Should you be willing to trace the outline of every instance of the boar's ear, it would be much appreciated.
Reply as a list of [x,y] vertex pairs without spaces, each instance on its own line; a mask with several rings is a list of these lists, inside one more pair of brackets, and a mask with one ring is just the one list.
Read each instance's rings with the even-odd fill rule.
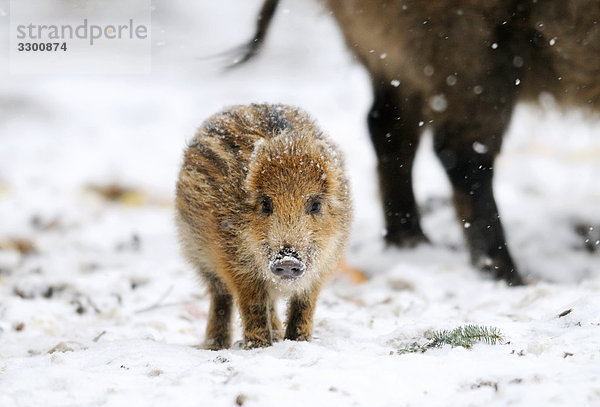
[[328,163],[331,163],[338,166],[338,162],[341,158],[341,154],[337,146],[331,142],[320,136],[315,144],[318,149],[319,153],[324,156]]
[[260,157],[264,157],[267,153],[267,148],[265,144],[265,140],[263,138],[259,138],[254,144],[253,152],[251,154],[249,158],[248,166],[248,170],[244,182],[243,187],[246,193],[251,193],[257,189],[256,181],[257,183],[257,178],[260,174],[260,168],[263,164]]
[[329,204],[335,207],[343,207],[347,198],[348,190],[348,182],[344,170],[345,165],[343,155],[335,144],[325,139],[321,139],[317,144],[319,149],[319,154],[323,156],[325,160],[325,186]]
[[336,145],[324,139],[319,139],[315,144],[319,155],[325,162],[325,167],[327,170],[327,178],[334,177],[332,178],[337,178],[338,173],[344,166],[344,162],[343,157],[340,151]]

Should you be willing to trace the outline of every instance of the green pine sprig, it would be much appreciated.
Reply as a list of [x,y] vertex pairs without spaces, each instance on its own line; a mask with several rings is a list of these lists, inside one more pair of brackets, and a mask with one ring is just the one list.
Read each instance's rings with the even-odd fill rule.
[[449,331],[447,330],[435,331],[432,338],[426,344],[421,344],[414,342],[398,350],[398,354],[415,353],[422,353],[433,348],[439,348],[445,345],[450,345],[453,347],[463,347],[469,349],[476,343],[484,343],[492,345],[504,342],[504,337],[498,328],[475,325],[464,325]]

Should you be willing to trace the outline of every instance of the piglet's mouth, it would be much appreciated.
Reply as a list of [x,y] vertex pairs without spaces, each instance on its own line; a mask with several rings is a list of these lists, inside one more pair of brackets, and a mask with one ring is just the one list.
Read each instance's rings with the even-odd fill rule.
[[278,254],[275,260],[270,263],[270,271],[276,276],[284,280],[293,280],[302,276],[306,270],[306,265],[301,261],[290,251],[283,251]]

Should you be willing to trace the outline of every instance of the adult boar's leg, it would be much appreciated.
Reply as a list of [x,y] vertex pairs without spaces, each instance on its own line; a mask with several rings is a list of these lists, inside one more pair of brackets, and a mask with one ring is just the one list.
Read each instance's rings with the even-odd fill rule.
[[393,87],[388,80],[374,80],[374,102],[368,117],[368,125],[378,161],[378,171],[380,188],[387,231],[386,236],[386,242],[400,246],[412,246],[428,240],[421,229],[419,215],[415,201],[412,184],[412,168],[415,154],[419,141],[419,123],[422,109],[421,98],[416,95],[403,95],[400,88]]
[[[493,184],[494,160],[500,149],[503,134],[509,122],[512,104],[508,103],[501,104],[497,103],[486,104],[484,99],[478,99],[472,103],[461,101],[449,101],[449,107],[453,103],[463,103],[472,114],[451,116],[436,129],[434,140],[435,150],[444,167],[453,187],[455,206],[458,218],[463,225],[470,251],[473,264],[482,270],[490,272],[495,278],[503,279],[510,285],[522,285],[523,281],[517,270],[509,252],[493,192]],[[508,98],[500,96],[492,100],[508,100]]]

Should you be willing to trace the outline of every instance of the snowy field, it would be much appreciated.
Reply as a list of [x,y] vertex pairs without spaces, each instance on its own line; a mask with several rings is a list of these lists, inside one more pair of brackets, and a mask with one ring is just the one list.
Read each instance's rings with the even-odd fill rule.
[[[386,250],[381,239],[383,223],[377,195],[374,158],[364,120],[371,98],[367,75],[346,50],[331,18],[311,2],[282,2],[263,53],[250,64],[225,74],[218,69],[224,61],[199,58],[237,45],[250,37],[260,1],[174,1],[156,3],[153,12],[153,74],[145,76],[10,76],[6,65],[7,41],[0,41],[0,248],[0,406],[262,406],[600,406],[600,262],[599,231],[588,227],[600,226],[600,119],[580,112],[560,113],[552,107],[518,106],[496,169],[496,194],[513,255],[531,284],[517,289],[492,281],[469,266],[467,252],[450,203],[450,188],[425,136],[419,153],[415,181],[425,229],[434,244],[412,250]],[[209,351],[193,348],[203,340],[209,299],[178,251],[173,222],[173,192],[185,142],[204,118],[226,105],[263,101],[296,104],[311,112],[346,154],[354,198],[355,222],[346,261],[370,276],[364,284],[355,284],[344,274],[337,275],[322,292],[315,317],[315,339],[310,343],[283,341],[267,349]],[[503,345],[477,344],[471,349],[447,346],[422,353],[400,354],[396,351],[413,342],[424,343],[431,330],[450,329],[466,324],[494,325],[506,335]],[[8,0],[0,0],[0,32],[5,33],[9,22]],[[235,339],[241,339],[240,319],[235,317]]]

